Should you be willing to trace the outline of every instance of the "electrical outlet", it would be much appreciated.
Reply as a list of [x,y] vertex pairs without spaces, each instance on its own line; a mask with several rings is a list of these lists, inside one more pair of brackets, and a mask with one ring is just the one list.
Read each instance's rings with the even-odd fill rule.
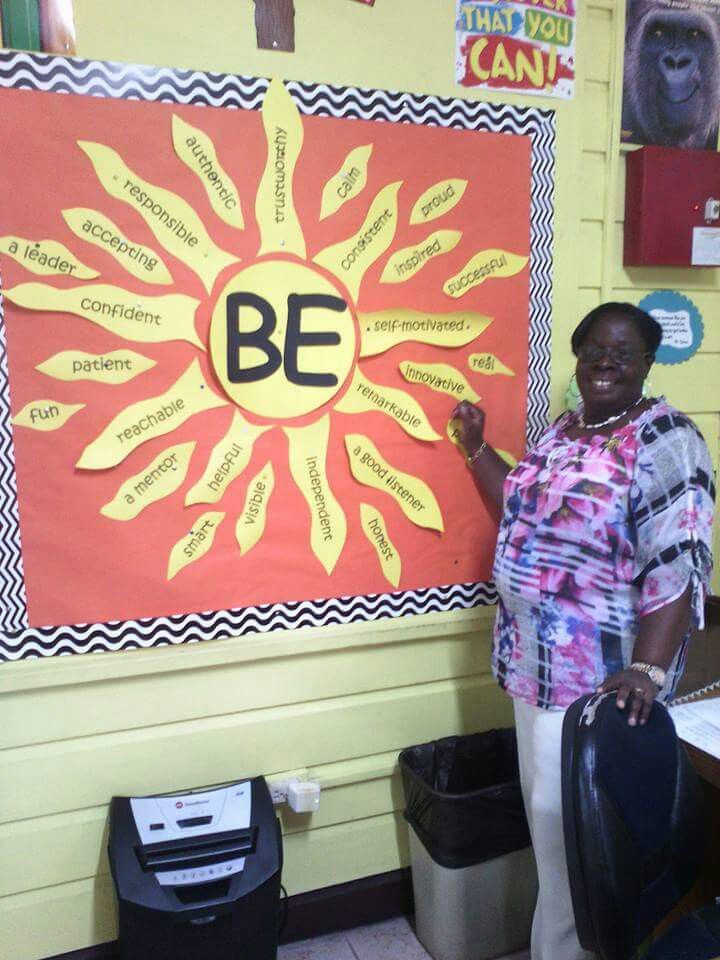
[[285,780],[268,780],[268,786],[271,798],[274,805],[280,805],[286,803],[288,798],[288,785],[289,781]]

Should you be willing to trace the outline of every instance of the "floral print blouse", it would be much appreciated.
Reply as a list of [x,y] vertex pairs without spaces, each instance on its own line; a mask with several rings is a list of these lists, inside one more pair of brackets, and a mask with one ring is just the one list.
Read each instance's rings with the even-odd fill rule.
[[[565,413],[547,429],[539,442],[505,478],[504,511],[499,533],[493,573],[499,596],[492,657],[493,674],[510,695],[543,708],[564,708],[630,662],[640,618],[675,600],[691,584],[693,623],[702,627],[703,606],[711,572],[711,526],[715,492],[711,461],[705,441],[693,422],[661,398],[610,436],[594,435],[573,440],[565,432],[574,422],[574,413]],[[686,635],[671,666],[661,698],[671,698],[684,664],[688,639]]]

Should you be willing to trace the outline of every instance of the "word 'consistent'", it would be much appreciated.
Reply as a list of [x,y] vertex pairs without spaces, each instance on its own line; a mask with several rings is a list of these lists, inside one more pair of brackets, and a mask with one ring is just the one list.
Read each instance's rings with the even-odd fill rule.
[[390,210],[386,208],[364,232],[359,236],[355,245],[349,250],[341,261],[342,269],[346,271],[350,270],[357,259],[373,242],[381,229],[386,224],[392,219],[393,215]]

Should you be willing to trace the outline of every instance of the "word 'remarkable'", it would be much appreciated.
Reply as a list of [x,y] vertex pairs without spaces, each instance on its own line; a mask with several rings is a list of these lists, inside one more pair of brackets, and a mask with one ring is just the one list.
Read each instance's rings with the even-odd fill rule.
[[371,410],[377,410],[394,419],[406,433],[417,439],[431,441],[439,439],[439,435],[434,430],[421,406],[410,394],[396,388],[376,384],[366,378],[357,367],[349,390],[335,406],[339,412],[349,414],[361,413]]

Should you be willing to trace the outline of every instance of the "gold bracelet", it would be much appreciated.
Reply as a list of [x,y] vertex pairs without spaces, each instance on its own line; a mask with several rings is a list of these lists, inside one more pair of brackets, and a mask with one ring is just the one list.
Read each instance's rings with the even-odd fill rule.
[[664,686],[666,678],[666,671],[658,665],[639,661],[631,662],[629,669],[638,672],[645,673],[660,690]]
[[472,469],[478,457],[483,453],[487,446],[487,441],[483,441],[476,451],[472,455],[467,458],[466,462],[469,468]]

